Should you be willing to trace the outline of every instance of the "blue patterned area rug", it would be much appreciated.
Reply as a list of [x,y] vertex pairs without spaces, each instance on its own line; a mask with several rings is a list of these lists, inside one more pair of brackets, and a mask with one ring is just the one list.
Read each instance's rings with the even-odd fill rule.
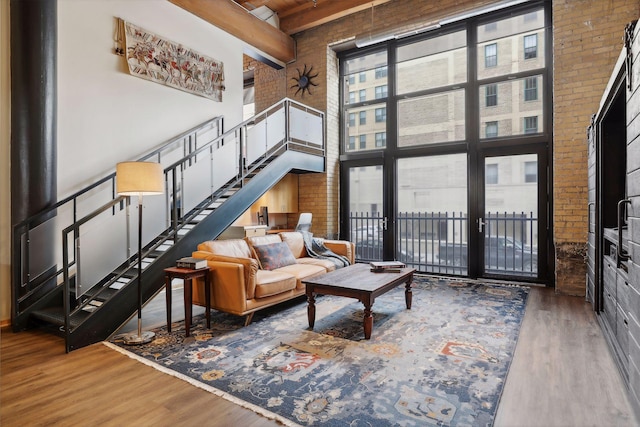
[[362,326],[363,304],[353,299],[329,296],[317,297],[315,330],[308,330],[305,298],[256,314],[251,325],[242,328],[243,318],[212,311],[212,328],[208,331],[203,315],[195,317],[191,337],[185,339],[183,322],[174,323],[170,334],[164,327],[156,330],[156,339],[147,345],[127,346],[115,339],[107,345],[154,367],[287,425],[322,426],[492,426],[516,344],[528,294],[528,287],[495,285],[417,276],[414,280],[412,310],[406,310],[403,285],[377,298],[373,306],[374,322],[371,340],[365,340]]

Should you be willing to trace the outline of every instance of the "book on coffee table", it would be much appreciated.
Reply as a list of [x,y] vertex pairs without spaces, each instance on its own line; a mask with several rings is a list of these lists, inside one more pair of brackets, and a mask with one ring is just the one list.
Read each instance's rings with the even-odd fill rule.
[[403,263],[398,261],[379,261],[375,262],[370,262],[371,272],[400,272],[402,268],[404,268],[407,266]]

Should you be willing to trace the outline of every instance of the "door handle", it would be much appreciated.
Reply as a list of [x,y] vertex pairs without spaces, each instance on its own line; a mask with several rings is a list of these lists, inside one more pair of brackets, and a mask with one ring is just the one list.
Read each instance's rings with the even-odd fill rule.
[[630,205],[632,203],[630,199],[623,199],[618,202],[617,207],[617,219],[618,233],[617,258],[620,260],[625,261],[629,259],[628,255],[623,249],[623,228],[626,222],[626,215],[624,211],[624,207],[628,204]]
[[387,224],[388,220],[387,217],[383,217],[382,222],[382,227],[385,232],[387,229]]
[[484,223],[483,218],[478,218],[478,229],[479,233],[482,233],[484,228],[485,222]]

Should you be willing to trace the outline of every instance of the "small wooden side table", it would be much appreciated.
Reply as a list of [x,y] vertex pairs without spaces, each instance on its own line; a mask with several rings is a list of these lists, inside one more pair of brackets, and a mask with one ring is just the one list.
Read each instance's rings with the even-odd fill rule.
[[171,332],[171,283],[174,278],[182,279],[184,283],[185,330],[186,336],[190,337],[190,330],[192,319],[192,281],[197,278],[204,277],[205,285],[206,313],[207,328],[210,328],[210,296],[211,292],[210,285],[210,270],[208,266],[200,269],[191,269],[175,267],[165,268],[165,287],[167,311],[167,324],[168,332]]

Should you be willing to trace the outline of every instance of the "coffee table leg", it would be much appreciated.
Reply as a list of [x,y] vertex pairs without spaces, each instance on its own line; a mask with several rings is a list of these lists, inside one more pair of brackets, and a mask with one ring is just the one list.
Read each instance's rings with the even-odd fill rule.
[[372,314],[371,305],[365,305],[363,322],[365,339],[370,339],[372,332],[373,322],[373,318]]
[[315,316],[316,312],[315,305],[315,296],[312,292],[307,294],[308,304],[308,317],[309,329],[313,329],[315,322]]
[[405,289],[405,297],[406,305],[407,309],[411,309],[412,303],[412,299],[411,280],[410,280],[406,282]]

